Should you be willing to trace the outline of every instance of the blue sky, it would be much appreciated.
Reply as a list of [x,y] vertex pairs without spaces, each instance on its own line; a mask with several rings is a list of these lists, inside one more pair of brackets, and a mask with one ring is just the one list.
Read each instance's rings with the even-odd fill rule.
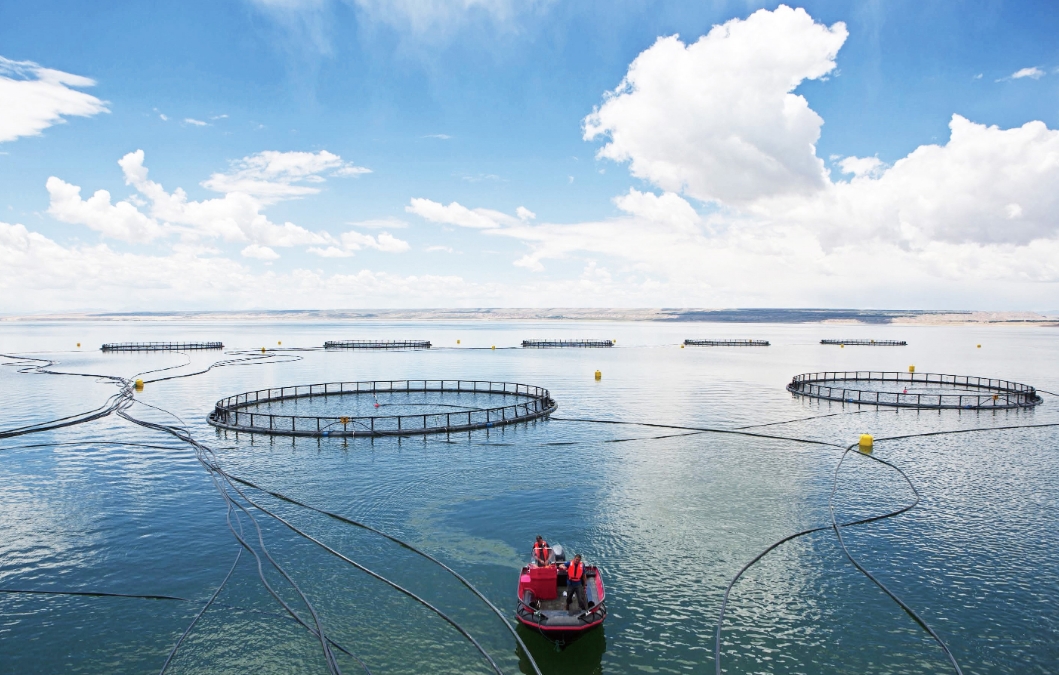
[[[845,306],[1007,309],[1059,308],[1059,137],[1059,9],[1049,2],[813,2],[794,5],[742,2],[516,2],[509,0],[242,0],[227,2],[139,3],[5,2],[0,7],[0,215],[1,313],[82,309],[215,309],[345,307],[548,306]],[[635,84],[612,95],[627,75]]]

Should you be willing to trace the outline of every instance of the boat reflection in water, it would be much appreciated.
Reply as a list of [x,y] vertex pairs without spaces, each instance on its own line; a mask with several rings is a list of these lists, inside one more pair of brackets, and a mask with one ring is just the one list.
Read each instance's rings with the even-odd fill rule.
[[[537,631],[520,624],[517,628],[520,637],[532,653],[533,657],[541,671],[546,675],[602,675],[602,657],[606,649],[604,627],[600,626],[562,644],[547,638]],[[528,675],[535,675],[533,668],[521,647],[516,647],[520,671]]]

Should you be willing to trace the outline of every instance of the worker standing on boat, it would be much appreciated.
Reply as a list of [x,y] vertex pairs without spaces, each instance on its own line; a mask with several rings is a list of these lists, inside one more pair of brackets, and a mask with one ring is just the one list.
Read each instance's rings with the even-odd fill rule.
[[568,575],[567,588],[566,610],[569,611],[571,599],[576,596],[578,604],[579,610],[584,611],[587,607],[584,585],[583,581],[584,577],[584,565],[580,554],[576,554],[573,559],[569,564],[563,566],[566,570]]
[[533,557],[537,565],[542,567],[548,565],[548,560],[551,554],[550,548],[548,544],[541,535],[537,535],[533,548]]

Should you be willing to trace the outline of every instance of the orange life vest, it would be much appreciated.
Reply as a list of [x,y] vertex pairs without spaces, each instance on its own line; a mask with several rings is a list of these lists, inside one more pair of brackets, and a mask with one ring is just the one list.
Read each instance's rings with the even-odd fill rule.
[[577,582],[581,581],[584,571],[584,566],[582,562],[574,560],[568,565],[568,579],[572,582]]
[[533,551],[535,559],[546,562],[549,556],[549,547],[546,541],[542,541],[534,543]]

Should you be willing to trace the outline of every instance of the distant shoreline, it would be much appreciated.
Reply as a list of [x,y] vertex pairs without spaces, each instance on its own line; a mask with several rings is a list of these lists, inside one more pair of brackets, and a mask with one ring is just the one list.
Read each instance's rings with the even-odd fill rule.
[[1059,313],[920,310],[797,309],[677,309],[657,308],[635,309],[599,308],[479,308],[471,309],[295,310],[128,312],[87,312],[0,316],[0,323],[34,322],[119,321],[163,322],[176,321],[475,321],[615,321],[796,324],[811,323],[854,325],[1035,325],[1059,328]]

